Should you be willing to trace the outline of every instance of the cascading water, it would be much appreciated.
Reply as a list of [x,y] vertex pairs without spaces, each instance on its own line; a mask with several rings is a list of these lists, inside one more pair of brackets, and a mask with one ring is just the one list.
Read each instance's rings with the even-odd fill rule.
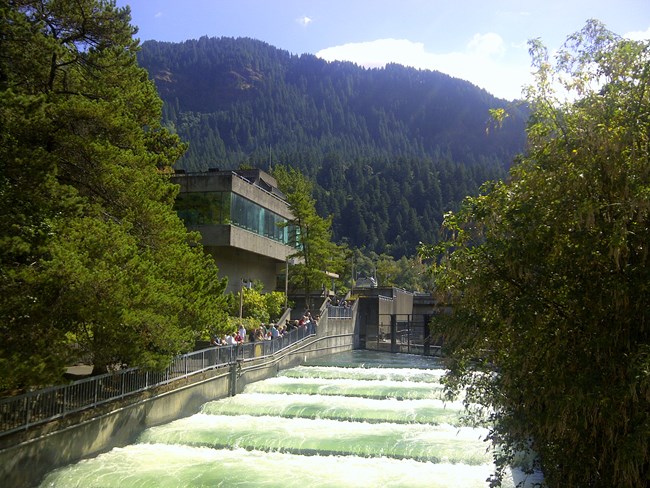
[[233,397],[206,403],[196,415],[145,430],[136,443],[51,472],[40,486],[65,487],[284,487],[317,488],[334,487],[485,487],[493,468],[484,438],[486,430],[462,426],[462,403],[443,401],[440,378],[444,372],[433,358],[362,351],[353,351],[281,372],[278,377],[248,385],[243,393]]

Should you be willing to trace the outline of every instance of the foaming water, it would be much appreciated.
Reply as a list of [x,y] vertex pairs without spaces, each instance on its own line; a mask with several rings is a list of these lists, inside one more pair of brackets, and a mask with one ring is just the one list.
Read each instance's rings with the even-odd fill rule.
[[299,366],[288,370],[282,371],[277,375],[281,377],[303,378],[340,379],[368,380],[385,381],[383,380],[420,382],[429,383],[440,383],[441,378],[445,375],[445,370],[441,369],[426,370],[410,368],[378,368],[374,367],[362,368],[314,366]]
[[392,354],[378,351],[362,350],[353,350],[309,361],[311,366],[343,367],[344,368],[393,368],[426,369],[432,370],[437,369],[445,369],[440,359],[434,357],[410,355],[411,354]]
[[178,444],[206,447],[225,448],[230,446],[267,451],[276,451],[310,455],[317,454],[348,455],[367,457],[377,457],[381,456],[435,462],[462,463],[472,465],[489,463],[491,459],[477,429],[458,428],[446,425],[425,425],[336,421],[324,419],[306,419],[296,418],[289,421],[281,417],[228,416],[198,414],[191,417],[148,429],[139,437],[139,442]]
[[442,488],[449,487],[478,488],[487,486],[485,480],[491,472],[490,465],[438,464],[405,459],[377,458],[364,458],[353,456],[328,456],[316,455],[308,457],[276,452],[247,451],[242,449],[214,449],[190,447],[182,445],[139,444],[113,450],[94,459],[80,462],[70,467],[50,473],[42,486],[74,488],[123,488],[127,487],[148,488],[211,487],[320,488]]
[[246,392],[233,397],[204,404],[201,411],[208,414],[235,415],[247,414],[252,415],[278,416],[287,418],[298,417],[312,419],[328,419],[353,421],[407,423],[462,425],[461,414],[463,407],[458,402],[451,403],[436,399],[414,400],[399,400],[394,398],[382,399],[372,399],[360,397],[352,397],[297,394],[270,394]]
[[277,377],[247,385],[246,391],[260,393],[291,393],[329,395],[354,396],[369,398],[425,399],[442,399],[444,395],[443,387],[439,384],[393,380],[375,381],[350,379],[298,378],[284,376]]
[[242,394],[205,404],[196,415],[144,430],[136,443],[51,472],[40,486],[59,487],[280,487],[286,488],[355,487],[488,487],[487,479],[494,469],[486,441],[487,430],[463,426],[461,401],[445,401],[440,381],[444,371],[437,359],[363,351],[350,351],[282,372],[279,376],[248,385]]

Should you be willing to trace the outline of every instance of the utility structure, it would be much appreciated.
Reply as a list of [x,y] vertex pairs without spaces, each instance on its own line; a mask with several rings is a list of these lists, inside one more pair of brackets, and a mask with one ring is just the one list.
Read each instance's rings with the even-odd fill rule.
[[287,258],[295,252],[295,229],[291,226],[282,225],[294,218],[283,193],[278,189],[276,180],[272,176],[260,169],[240,170],[227,170],[211,169],[206,172],[188,173],[178,170],[171,180],[181,187],[176,200],[176,210],[188,229],[198,231],[202,237],[202,243],[206,252],[213,256],[219,268],[220,276],[229,278],[226,292],[240,293],[240,278],[245,275],[248,280],[262,282],[265,292],[284,288]]

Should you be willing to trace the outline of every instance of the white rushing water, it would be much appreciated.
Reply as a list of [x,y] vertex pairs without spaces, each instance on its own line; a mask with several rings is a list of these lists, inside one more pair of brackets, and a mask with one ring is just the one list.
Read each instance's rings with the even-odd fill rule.
[[461,401],[444,402],[439,379],[444,373],[433,359],[414,356],[381,354],[364,351],[355,351],[331,357],[316,364],[297,367],[280,373],[278,377],[248,385],[241,395],[206,403],[196,415],[143,431],[137,443],[51,472],[41,486],[60,487],[300,487],[488,487],[487,480],[493,469],[484,430],[463,425]]

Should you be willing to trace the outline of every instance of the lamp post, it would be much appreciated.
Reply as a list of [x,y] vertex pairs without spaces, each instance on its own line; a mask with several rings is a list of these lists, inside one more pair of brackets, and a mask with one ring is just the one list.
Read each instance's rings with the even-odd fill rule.
[[243,315],[243,293],[244,285],[246,285],[246,288],[251,288],[252,280],[248,279],[241,278],[240,297],[240,303],[239,318],[242,319]]
[[288,307],[288,281],[289,263],[289,259],[288,255],[285,259],[285,307],[285,311]]

